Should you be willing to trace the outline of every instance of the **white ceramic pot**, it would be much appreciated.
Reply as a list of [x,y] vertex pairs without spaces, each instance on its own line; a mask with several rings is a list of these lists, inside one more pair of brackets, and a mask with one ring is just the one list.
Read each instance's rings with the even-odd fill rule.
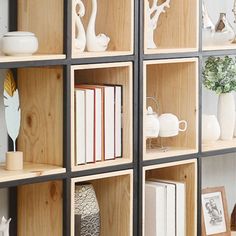
[[221,135],[221,139],[224,140],[232,140],[234,132],[235,120],[235,103],[233,93],[223,93],[225,94],[220,94],[218,102],[218,120],[220,125]]
[[9,32],[4,35],[2,39],[2,51],[5,55],[14,56],[27,56],[31,55],[37,51],[38,49],[38,40],[34,34],[30,32],[16,31],[14,32]]
[[[179,121],[177,117],[173,114],[169,113],[164,113],[166,114],[162,114],[159,118],[160,126],[159,136],[162,137],[170,137],[175,136],[179,134],[179,131],[183,132],[186,131],[187,127],[187,122],[184,120]],[[180,126],[182,123],[184,126],[181,130]]]
[[213,142],[219,139],[220,137],[220,128],[219,123],[216,117],[217,116],[211,115],[207,115],[203,114],[202,117],[202,143],[208,143]]
[[153,111],[152,107],[149,106],[147,110],[145,124],[145,137],[148,138],[153,138],[158,137],[159,133],[159,121],[157,113],[153,112]]

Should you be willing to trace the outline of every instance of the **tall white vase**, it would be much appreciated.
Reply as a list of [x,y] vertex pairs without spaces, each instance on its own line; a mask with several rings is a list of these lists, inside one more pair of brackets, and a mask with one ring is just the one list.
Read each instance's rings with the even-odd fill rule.
[[235,121],[235,103],[233,93],[223,93],[225,94],[220,94],[218,102],[218,120],[220,125],[221,131],[221,139],[224,140],[230,140],[233,138]]

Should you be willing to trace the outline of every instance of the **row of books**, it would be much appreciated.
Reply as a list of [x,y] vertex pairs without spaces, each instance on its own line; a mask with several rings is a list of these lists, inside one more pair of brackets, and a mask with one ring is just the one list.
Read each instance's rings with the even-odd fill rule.
[[84,84],[75,86],[75,133],[76,165],[78,165],[114,159],[122,156],[122,86],[118,85],[92,85]]
[[186,195],[185,184],[180,182],[171,181],[163,180],[151,179],[145,183],[145,236],[186,236]]

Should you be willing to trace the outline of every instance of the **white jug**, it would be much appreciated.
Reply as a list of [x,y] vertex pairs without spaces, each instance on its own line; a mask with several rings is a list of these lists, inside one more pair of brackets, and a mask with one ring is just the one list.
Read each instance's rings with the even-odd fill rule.
[[157,113],[154,112],[151,106],[149,106],[146,112],[145,129],[145,137],[148,138],[154,138],[158,137],[159,133],[159,127],[160,129],[159,121]]
[[[171,137],[175,136],[179,134],[179,131],[183,132],[186,131],[187,127],[187,121],[183,120],[179,121],[177,117],[177,116],[173,115],[175,114],[169,113],[164,113],[159,117],[160,127],[159,136],[162,137]],[[182,130],[180,127],[181,124],[184,124],[184,128]]]

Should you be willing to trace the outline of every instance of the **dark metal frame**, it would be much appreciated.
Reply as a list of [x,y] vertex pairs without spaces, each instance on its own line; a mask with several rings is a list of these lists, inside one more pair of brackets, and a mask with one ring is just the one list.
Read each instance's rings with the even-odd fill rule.
[[[63,134],[63,153],[64,157],[63,162],[63,166],[67,169],[66,173],[12,181],[0,183],[0,188],[9,188],[10,216],[14,219],[11,224],[11,235],[17,235],[17,186],[25,184],[31,184],[48,181],[57,180],[63,180],[63,236],[69,236],[71,232],[71,178],[110,172],[122,170],[133,169],[133,184],[134,188],[133,209],[133,236],[142,236],[142,211],[143,213],[142,195],[143,167],[152,165],[197,158],[198,167],[198,218],[197,227],[199,236],[201,235],[201,172],[202,158],[210,156],[236,152],[236,147],[228,149],[203,153],[201,149],[201,117],[202,109],[201,70],[202,59],[204,56],[215,55],[236,54],[236,50],[222,50],[205,52],[201,50],[202,41],[201,38],[201,17],[199,25],[199,51],[196,52],[146,55],[144,53],[144,24],[144,10],[143,1],[138,0],[134,0],[134,55],[77,59],[71,58],[71,47],[72,4],[72,0],[64,0],[64,52],[67,57],[66,59],[47,60],[41,61],[13,62],[0,63],[0,69],[11,68],[52,66],[59,65],[63,67],[63,93]],[[71,172],[71,152],[70,148],[71,138],[70,125],[71,120],[70,87],[70,82],[71,65],[86,64],[105,63],[112,62],[124,62],[129,61],[133,62],[133,158],[133,163],[82,171]],[[143,161],[143,108],[143,61],[148,60],[178,58],[189,58],[194,57],[199,58],[199,148],[199,153],[193,154],[147,161]],[[9,23],[11,31],[17,29],[17,0],[9,1],[10,14]],[[199,15],[201,16],[201,9],[202,0],[199,0]]]

